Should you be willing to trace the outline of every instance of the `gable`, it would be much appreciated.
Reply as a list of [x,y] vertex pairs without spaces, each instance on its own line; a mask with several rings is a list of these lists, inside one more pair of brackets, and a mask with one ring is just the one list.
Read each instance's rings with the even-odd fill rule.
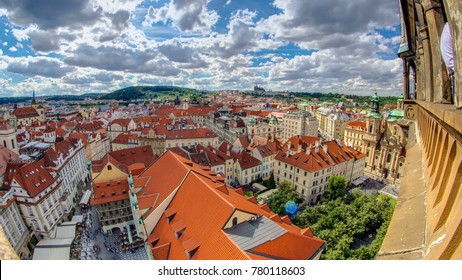
[[126,179],[128,175],[122,171],[116,166],[112,163],[111,162],[107,162],[99,173],[93,173],[93,182],[96,183]]

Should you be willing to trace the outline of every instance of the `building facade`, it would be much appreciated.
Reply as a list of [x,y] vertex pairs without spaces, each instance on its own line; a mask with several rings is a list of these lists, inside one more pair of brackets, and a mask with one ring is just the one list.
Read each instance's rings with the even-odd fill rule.
[[347,183],[363,175],[363,170],[365,163],[365,155],[358,152],[352,151],[345,145],[336,141],[329,141],[321,142],[319,138],[315,143],[302,143],[298,145],[298,152],[279,152],[275,158],[274,169],[274,175],[277,182],[288,181],[304,200],[308,204],[313,204],[319,202],[328,187],[328,181],[331,176],[342,176],[346,178]]
[[30,238],[30,234],[19,211],[19,209],[15,201],[12,190],[8,191],[0,191],[0,223],[7,238],[13,248],[21,259],[27,258],[30,253],[26,245]]
[[306,111],[299,111],[297,112],[290,112],[283,116],[283,121],[282,142],[285,142],[293,136],[300,135],[314,136],[318,136],[318,131],[319,123],[317,119],[310,112]]
[[16,153],[19,153],[19,148],[16,137],[15,128],[9,124],[5,122],[0,122],[0,145],[3,145],[3,147],[7,148]]
[[52,237],[58,224],[64,220],[64,209],[63,205],[68,195],[66,194],[62,183],[57,174],[51,175],[44,166],[43,161],[27,163],[21,166],[17,166],[8,169],[8,172],[13,172],[11,183],[8,184],[15,197],[23,218],[25,222],[32,232],[39,240],[45,237]]
[[79,189],[80,191],[84,184],[90,180],[88,168],[88,163],[86,158],[85,149],[82,141],[80,140],[72,141],[66,140],[56,144],[54,149],[51,148],[44,152],[44,162],[47,168],[49,168],[50,172],[55,173],[60,179],[65,196],[60,199],[64,200],[62,201],[64,213],[70,213],[77,203]]

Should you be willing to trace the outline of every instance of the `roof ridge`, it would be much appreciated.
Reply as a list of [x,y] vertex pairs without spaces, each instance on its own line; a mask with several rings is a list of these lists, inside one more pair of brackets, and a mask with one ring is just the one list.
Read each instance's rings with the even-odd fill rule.
[[[197,176],[199,175],[198,173],[193,171],[193,172],[199,180],[201,180],[207,187],[209,189],[213,190],[219,197],[222,200],[232,208],[232,209],[236,209],[237,208],[228,201],[221,195],[217,192],[220,191],[216,189],[211,187],[203,180],[202,176]],[[224,194],[221,190],[220,192]],[[226,194],[229,195],[229,194],[230,193]]]

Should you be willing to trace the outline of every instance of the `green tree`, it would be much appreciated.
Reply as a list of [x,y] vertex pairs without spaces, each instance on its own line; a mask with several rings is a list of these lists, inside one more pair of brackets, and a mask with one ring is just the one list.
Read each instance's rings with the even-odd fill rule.
[[280,215],[286,215],[285,208],[285,204],[290,201],[294,201],[295,202],[300,203],[300,197],[296,191],[292,187],[290,183],[286,181],[284,181],[279,184],[277,191],[270,196],[270,197],[265,200],[272,212],[276,213]]
[[272,189],[276,188],[276,183],[274,178],[274,174],[272,172],[270,176],[270,177],[266,182],[266,186],[268,189]]
[[[307,208],[302,212],[298,214],[291,220],[301,228],[310,227],[314,234],[318,237],[326,241],[326,249],[322,256],[323,259],[337,260],[342,259],[374,259],[382,243],[392,216],[395,202],[394,200],[382,194],[376,194],[368,196],[360,191],[352,191],[342,199],[324,200],[322,204]],[[374,236],[374,240],[370,241],[369,235]]]
[[346,193],[346,181],[345,177],[337,176],[331,176],[329,179],[328,184],[328,188],[325,193],[323,199],[327,201],[334,200],[338,198],[344,198],[344,197]]

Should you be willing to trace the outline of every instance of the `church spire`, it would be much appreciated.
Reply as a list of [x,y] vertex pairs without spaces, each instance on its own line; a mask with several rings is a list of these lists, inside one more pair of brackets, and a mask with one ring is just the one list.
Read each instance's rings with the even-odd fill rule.
[[379,109],[379,98],[377,92],[377,90],[372,97],[371,100],[371,108],[366,115],[366,118],[372,117],[375,118],[381,118],[382,116]]
[[35,90],[33,90],[33,95],[31,104],[34,105],[36,104],[35,94]]

